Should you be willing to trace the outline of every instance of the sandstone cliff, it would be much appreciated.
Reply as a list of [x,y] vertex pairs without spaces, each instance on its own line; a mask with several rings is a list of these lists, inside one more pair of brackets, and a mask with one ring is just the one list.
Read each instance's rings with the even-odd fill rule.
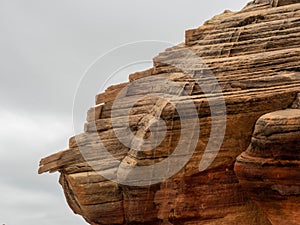
[[[130,75],[128,83],[113,86],[96,96],[96,106],[89,110],[83,133],[70,139],[68,149],[42,159],[40,165],[39,173],[60,171],[61,175],[60,182],[65,192],[66,198],[74,213],[81,215],[92,225],[113,224],[172,224],[177,225],[240,224],[245,225],[268,224],[300,224],[300,25],[300,0],[254,0],[238,13],[227,11],[211,19],[198,28],[186,31],[186,39],[184,43],[169,49],[154,58],[154,67],[148,70]],[[167,166],[158,169],[154,165],[162,163],[172,157]],[[154,149],[150,140],[159,140]],[[146,170],[134,170],[134,168],[150,168]],[[112,157],[108,157],[103,149],[107,150]],[[115,107],[116,100],[122,103]],[[167,171],[173,176],[164,176]]]

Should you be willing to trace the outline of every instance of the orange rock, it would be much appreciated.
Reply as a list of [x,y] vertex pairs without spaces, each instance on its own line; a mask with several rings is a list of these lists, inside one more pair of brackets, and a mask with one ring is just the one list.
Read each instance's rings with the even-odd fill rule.
[[[135,224],[154,225],[158,224],[195,225],[239,224],[243,225],[300,224],[299,210],[299,167],[299,107],[300,79],[299,75],[300,47],[300,2],[291,0],[270,0],[260,1],[254,0],[239,12],[226,11],[210,20],[201,27],[187,31],[185,42],[168,49],[153,59],[154,67],[149,70],[132,74],[128,83],[113,86],[97,96],[95,109],[89,110],[84,132],[70,139],[68,149],[41,160],[39,173],[59,171],[61,175],[60,182],[64,190],[68,203],[75,213],[82,215],[91,225],[114,224]],[[168,165],[159,169],[155,166],[165,162],[171,158]],[[220,106],[223,99],[227,105],[224,111]],[[114,108],[114,103],[119,100],[122,104]],[[124,185],[132,179],[135,185]],[[157,142],[154,148],[151,141],[153,137]],[[187,151],[194,142],[194,151]],[[221,122],[226,112],[226,123]],[[136,170],[136,168],[151,168],[148,170]],[[152,184],[138,186],[139,182]],[[165,176],[166,172],[171,172],[172,176]],[[173,169],[178,165],[183,165],[177,170]],[[223,96],[218,91],[218,87],[222,90]],[[199,171],[200,161],[203,165]],[[221,147],[217,144],[221,139]],[[128,134],[133,134],[128,140]],[[142,146],[145,151],[139,151]]]

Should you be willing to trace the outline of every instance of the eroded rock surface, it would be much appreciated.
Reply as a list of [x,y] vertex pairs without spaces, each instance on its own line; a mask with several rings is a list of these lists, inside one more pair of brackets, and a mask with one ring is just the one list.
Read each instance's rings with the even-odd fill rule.
[[300,159],[300,109],[287,109],[270,113],[263,116],[257,121],[250,146],[247,150],[238,157],[235,167],[236,173],[244,189],[249,193],[251,197],[267,214],[273,224],[299,224],[300,218]]
[[[187,31],[185,42],[167,50],[154,58],[154,65],[151,69],[130,75],[129,82],[113,86],[96,96],[96,106],[89,110],[83,133],[70,139],[68,149],[42,159],[40,165],[39,173],[60,171],[61,175],[60,182],[64,190],[68,203],[75,213],[81,215],[92,225],[113,224],[152,224],[197,225],[230,224],[253,225],[286,224],[281,221],[290,221],[287,224],[299,224],[299,175],[299,102],[295,101],[300,91],[300,34],[300,1],[260,1],[254,0],[238,13],[227,11],[209,20],[201,27]],[[178,172],[164,181],[147,186],[133,186],[119,184],[111,180],[128,179],[130,174],[120,173],[122,165],[98,152],[103,145],[115,159],[133,168],[155,164],[168,158],[180,141],[182,127],[177,106],[186,103],[186,115],[193,115],[187,103],[191,98],[195,106],[201,129],[193,155],[186,165]],[[220,136],[212,134],[211,102],[218,104],[222,98],[226,104],[226,133],[220,149],[211,149],[204,155],[209,139],[218,140]],[[166,127],[166,135],[158,146],[148,151],[135,150],[146,143],[152,133],[148,131],[156,124],[159,131]],[[134,147],[121,142],[122,137],[127,137],[130,129],[141,141],[134,142]],[[204,171],[199,170],[199,163],[204,159],[212,159],[212,164]],[[203,60],[207,64],[187,58],[187,50]],[[212,71],[222,91],[223,96],[216,92],[216,84],[209,75]],[[122,107],[114,108],[114,101],[121,96]],[[184,62],[184,70],[175,66],[174,62]],[[195,125],[191,119],[184,122],[192,129]],[[160,118],[165,121],[165,127],[152,118]],[[182,140],[187,147],[193,139]],[[174,104],[167,103],[163,98],[172,99]],[[129,128],[123,124],[128,120],[129,115]],[[225,112],[216,112],[218,117]],[[219,129],[224,128],[223,124],[219,124]],[[241,154],[235,167],[236,159]],[[181,157],[176,158],[181,164]],[[156,173],[153,179],[160,175]]]

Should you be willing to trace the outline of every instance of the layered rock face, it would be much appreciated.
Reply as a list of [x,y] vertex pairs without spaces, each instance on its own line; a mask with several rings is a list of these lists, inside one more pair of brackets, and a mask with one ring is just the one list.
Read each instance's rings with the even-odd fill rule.
[[235,165],[235,170],[240,182],[244,188],[250,195],[253,200],[259,205],[268,216],[273,224],[299,224],[300,218],[300,200],[298,196],[300,195],[300,178],[299,174],[300,168],[300,109],[287,109],[270,113],[263,116],[257,121],[250,146],[247,150],[239,156]]
[[[113,86],[96,96],[96,106],[88,111],[87,122],[84,127],[84,133],[71,138],[69,142],[69,149],[57,153],[41,160],[39,173],[60,171],[61,175],[60,180],[68,202],[74,213],[81,215],[92,225],[113,224],[149,224],[200,225],[239,224],[243,225],[300,224],[300,94],[300,0],[254,0],[238,13],[227,11],[206,22],[202,27],[186,31],[186,42],[167,50],[154,58],[154,67],[148,70],[130,75],[129,82]],[[158,169],[156,165],[161,165],[169,159],[168,164]],[[164,175],[170,172],[171,176]]]

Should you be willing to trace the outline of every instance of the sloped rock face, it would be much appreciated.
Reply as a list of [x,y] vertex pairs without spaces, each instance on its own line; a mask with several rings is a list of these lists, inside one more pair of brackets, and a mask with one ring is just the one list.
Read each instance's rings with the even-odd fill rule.
[[[96,106],[88,111],[87,122],[84,129],[84,133],[70,139],[68,149],[45,158],[41,160],[39,173],[60,171],[61,175],[60,182],[64,190],[68,203],[75,213],[81,215],[92,225],[113,224],[172,224],[177,225],[240,224],[244,225],[269,224],[299,224],[299,125],[300,61],[300,2],[295,0],[259,1],[255,0],[247,5],[242,11],[236,13],[227,11],[206,22],[203,26],[186,32],[186,39],[184,43],[169,49],[154,58],[154,67],[148,70],[130,75],[129,82],[108,88],[106,92],[96,96]],[[174,164],[183,164],[182,168],[163,180],[164,170],[150,170],[153,176],[149,178],[147,170],[132,176],[132,171],[122,167],[136,168],[159,164],[172,156],[178,147],[181,151],[165,170],[173,170]],[[184,150],[189,148],[195,137],[196,142],[192,153],[186,162],[182,159],[190,152]],[[157,134],[158,144],[153,147],[149,141],[152,133]],[[226,104],[225,111],[212,110],[221,104],[223,100]],[[126,145],[123,141],[132,132],[138,139],[131,138]],[[221,139],[221,146],[214,144],[207,150],[207,145]],[[214,117],[223,117],[226,113],[225,125],[221,120],[214,121]],[[114,157],[109,157],[100,149],[104,148]],[[226,129],[224,135],[212,131]],[[113,106],[119,98],[122,104],[117,107]],[[133,177],[139,177],[136,181],[126,184]],[[200,162],[207,163],[208,168],[199,166]],[[179,114],[183,107],[185,116],[184,118]],[[206,63],[195,60],[195,55]],[[217,84],[212,78],[211,73],[218,80]],[[184,127],[190,128],[191,132],[185,132]],[[198,134],[194,131],[199,122]],[[195,109],[190,108],[190,98]],[[217,90],[219,86],[222,91],[222,96]],[[181,62],[185,62],[183,66],[178,66]],[[143,146],[148,147],[140,151]]]

